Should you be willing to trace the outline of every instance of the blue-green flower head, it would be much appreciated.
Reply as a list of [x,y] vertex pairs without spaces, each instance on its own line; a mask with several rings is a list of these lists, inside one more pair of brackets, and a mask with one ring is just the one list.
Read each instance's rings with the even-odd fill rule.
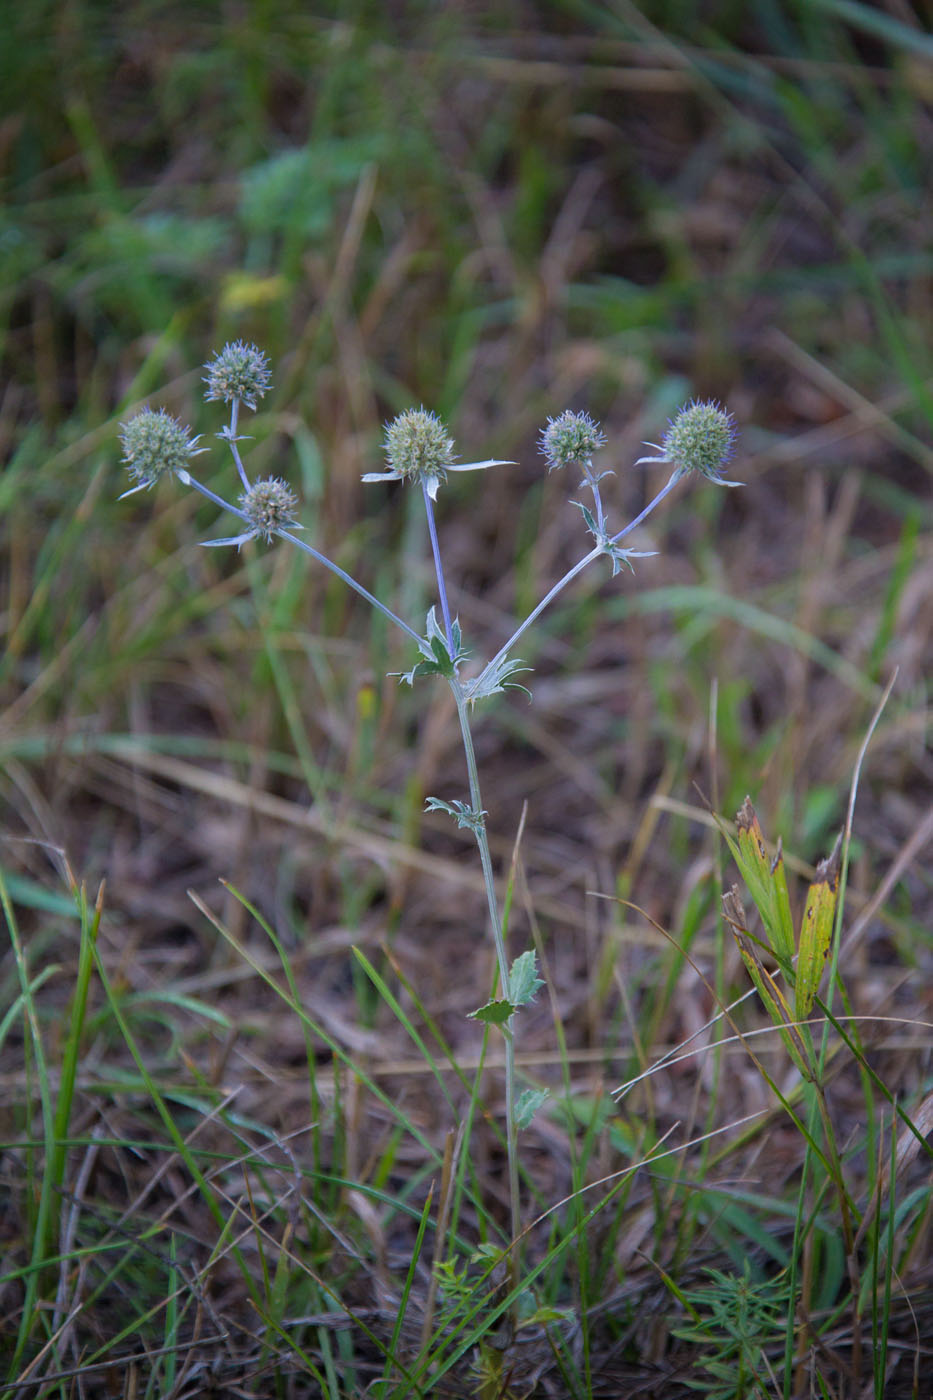
[[120,426],[120,440],[123,450],[122,460],[135,484],[125,495],[152,486],[163,476],[173,474],[184,476],[191,457],[204,449],[197,449],[198,437],[191,438],[190,429],[162,409],[154,411],[147,407]]
[[434,414],[422,409],[410,410],[396,417],[386,428],[384,445],[388,471],[401,479],[419,483],[436,478],[442,481],[446,479],[446,471],[454,462],[454,443],[441,419]]
[[239,497],[239,504],[248,522],[250,534],[254,537],[259,536],[269,543],[275,531],[295,525],[294,516],[298,503],[297,498],[283,479],[273,477],[257,481]]
[[242,341],[227,343],[204,368],[208,371],[204,381],[208,386],[204,396],[207,401],[220,400],[226,402],[241,401],[254,411],[258,399],[262,398],[270,387],[271,379],[268,359],[256,346]]
[[566,409],[557,418],[549,419],[540,439],[540,449],[547,461],[549,471],[576,463],[587,464],[598,449],[605,445],[606,440],[598,424],[585,413],[576,413]]
[[717,484],[734,484],[724,482],[723,470],[734,455],[737,433],[734,417],[714,401],[693,401],[679,411],[664,434],[660,448],[664,459],[687,471],[695,471]]
[[378,473],[367,473],[362,478],[363,482],[370,483],[400,480],[421,485],[431,500],[436,500],[439,485],[444,482],[449,471],[461,472],[485,469],[494,466],[512,464],[499,459],[488,459],[480,462],[460,463],[455,460],[454,443],[441,419],[423,408],[405,411],[386,426],[384,444],[386,456],[386,469]]

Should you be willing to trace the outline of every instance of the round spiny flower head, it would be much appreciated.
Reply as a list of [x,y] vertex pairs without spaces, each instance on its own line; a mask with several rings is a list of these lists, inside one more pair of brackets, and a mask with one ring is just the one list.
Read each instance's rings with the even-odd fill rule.
[[733,456],[737,433],[733,416],[714,401],[701,402],[694,401],[680,410],[671,423],[662,440],[661,446],[665,459],[687,470],[696,471],[715,482],[721,482],[723,469]]
[[208,371],[204,381],[208,386],[205,396],[205,400],[242,401],[255,411],[257,400],[263,397],[270,387],[271,379],[268,359],[256,346],[240,341],[227,343],[204,368]]
[[260,479],[239,496],[239,504],[246,517],[252,533],[260,536],[269,544],[275,531],[295,524],[293,516],[299,502],[285,481],[279,478]]
[[596,451],[605,444],[606,440],[598,424],[585,413],[576,413],[566,410],[557,417],[549,420],[541,435],[540,448],[547,461],[549,471],[576,463],[588,463]]
[[135,490],[152,486],[163,475],[187,471],[189,457],[196,455],[198,439],[190,437],[190,430],[164,410],[154,411],[147,407],[121,426],[120,439],[123,450],[123,461],[136,484]]
[[446,479],[445,469],[454,463],[454,443],[442,421],[433,413],[422,409],[405,411],[386,426],[384,445],[389,472],[398,478],[418,483],[425,482],[430,486]]

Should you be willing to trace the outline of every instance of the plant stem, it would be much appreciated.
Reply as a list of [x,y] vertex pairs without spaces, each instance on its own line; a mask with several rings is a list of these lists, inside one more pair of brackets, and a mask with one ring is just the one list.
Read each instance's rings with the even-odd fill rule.
[[[474,829],[480,857],[488,905],[490,924],[499,971],[500,995],[507,996],[509,988],[509,966],[496,890],[491,856],[482,805],[482,797],[469,717],[469,703],[459,682],[453,677],[450,682],[456,704],[468,774],[472,808],[479,818]],[[505,1048],[505,1066],[506,1132],[512,1239],[517,1240],[521,1232],[519,1193],[517,1130],[515,1115],[515,1052],[511,1019],[503,1029]],[[518,1271],[517,1249],[509,1254],[510,1271],[514,1279]]]
[[[301,538],[283,529],[277,529],[275,534],[305,552],[337,576],[349,587],[356,592],[417,644],[421,642],[419,634],[344,570]],[[249,520],[245,512],[218,495],[185,471],[184,481],[221,508],[249,524]]]
[[600,534],[604,533],[605,527],[605,516],[598,484],[598,478],[595,476],[591,460],[583,462],[584,476],[584,483],[590,487],[593,496],[596,513],[596,525]]
[[421,482],[430,538],[447,645],[451,660],[455,662],[455,652],[450,611],[444,577],[432,500],[426,482]]
[[238,423],[239,405],[239,399],[233,399],[231,406],[231,414],[229,428],[226,436],[241,482],[246,490],[250,490],[250,483],[237,446],[236,432]]
[[[554,585],[517,628],[509,639],[486,666],[474,685],[474,690],[478,691],[482,685],[506,657],[518,639],[571,581],[605,551],[600,543],[595,547],[575,565]],[[644,521],[672,490],[684,473],[678,467],[665,485],[639,514],[625,527],[609,538],[611,543],[617,543]]]

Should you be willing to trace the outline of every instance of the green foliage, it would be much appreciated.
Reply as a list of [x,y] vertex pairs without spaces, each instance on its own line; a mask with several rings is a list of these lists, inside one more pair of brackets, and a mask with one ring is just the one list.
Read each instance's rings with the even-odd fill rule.
[[425,660],[417,663],[409,672],[397,673],[401,681],[412,687],[417,680],[432,676],[453,677],[456,667],[468,657],[469,653],[463,649],[459,623],[455,619],[452,624],[451,633],[453,644],[453,653],[451,654],[443,629],[438,621],[433,604],[428,613],[426,635],[419,640],[419,649]]
[[694,1319],[692,1325],[673,1328],[674,1335],[698,1348],[688,1386],[715,1400],[762,1400],[774,1393],[774,1371],[768,1351],[780,1347],[787,1304],[786,1283],[781,1280],[752,1282],[750,1263],[746,1260],[743,1276],[729,1275],[717,1270],[708,1270],[710,1283],[685,1291],[684,1300]]

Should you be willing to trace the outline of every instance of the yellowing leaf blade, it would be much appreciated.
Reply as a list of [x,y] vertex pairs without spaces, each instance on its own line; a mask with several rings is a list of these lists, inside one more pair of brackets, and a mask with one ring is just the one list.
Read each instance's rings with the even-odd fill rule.
[[803,1076],[808,1079],[812,1078],[805,1045],[792,1019],[789,1006],[780,989],[762,964],[752,939],[747,930],[745,912],[739,896],[738,887],[734,885],[723,897],[725,917],[731,926],[737,947],[751,979],[773,1023],[778,1030],[788,1052]]
[[737,863],[768,934],[772,950],[785,968],[789,969],[794,954],[794,933],[780,842],[773,862],[769,856],[757,814],[750,800],[747,796],[736,817],[738,854]]
[[840,871],[840,836],[831,855],[817,866],[816,877],[809,890],[801,923],[798,952],[795,1005],[798,1019],[806,1018],[811,1010],[829,952],[833,929]]

